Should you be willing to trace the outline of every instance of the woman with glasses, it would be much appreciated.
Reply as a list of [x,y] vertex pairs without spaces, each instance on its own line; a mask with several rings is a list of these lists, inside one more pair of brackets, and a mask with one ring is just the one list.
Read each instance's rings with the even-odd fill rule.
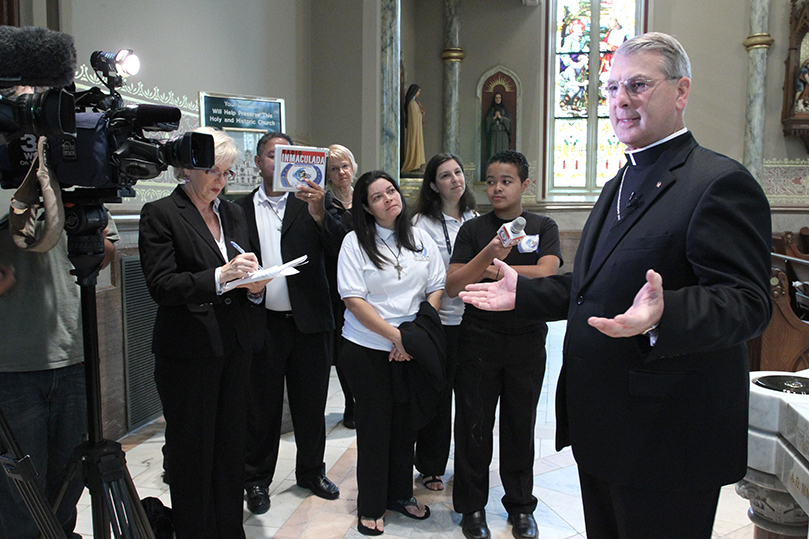
[[241,246],[249,245],[245,217],[241,208],[218,197],[233,174],[231,168],[240,154],[235,142],[223,132],[200,127],[195,131],[213,135],[215,147],[215,165],[207,170],[174,168],[174,175],[183,182],[168,197],[143,205],[140,222],[139,247],[142,267],[150,294],[158,305],[154,329],[152,349],[155,355],[155,381],[166,421],[165,459],[171,475],[171,497],[176,539],[243,538],[243,485],[246,418],[246,388],[253,343],[253,316],[260,316],[266,280],[224,292],[224,284],[245,277],[259,268],[254,253],[240,253]]
[[[329,147],[329,155],[327,169],[327,181],[332,202],[337,215],[348,231],[353,227],[351,210],[354,189],[353,184],[358,166],[352,152],[344,146],[338,144],[334,144]],[[328,255],[325,260],[327,277],[328,277],[336,327],[332,344],[333,360],[344,397],[344,408],[343,423],[346,428],[356,429],[354,406],[354,399],[340,363],[340,355],[342,338],[341,333],[345,310],[345,304],[340,298],[337,288],[337,258]]]
[[[411,405],[394,400],[394,372],[401,367],[416,367],[412,364],[396,366],[398,362],[409,362],[417,351],[405,349],[402,325],[414,320],[419,312],[431,310],[440,331],[437,314],[444,288],[445,270],[437,246],[423,230],[412,227],[399,186],[386,172],[372,171],[362,175],[355,186],[353,201],[354,230],[344,238],[338,261],[338,287],[346,307],[341,361],[356,401],[358,512],[358,531],[366,536],[383,534],[385,510],[391,509],[411,518],[422,520],[430,516],[429,508],[413,498],[413,455],[415,435]],[[431,306],[421,305],[426,300]]]

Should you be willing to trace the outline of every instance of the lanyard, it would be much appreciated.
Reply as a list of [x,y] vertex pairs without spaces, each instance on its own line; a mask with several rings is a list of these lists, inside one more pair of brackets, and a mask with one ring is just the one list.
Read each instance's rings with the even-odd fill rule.
[[447,248],[449,255],[453,254],[452,253],[452,246],[449,235],[445,219],[442,213],[441,220],[441,221],[445,237],[445,240]]

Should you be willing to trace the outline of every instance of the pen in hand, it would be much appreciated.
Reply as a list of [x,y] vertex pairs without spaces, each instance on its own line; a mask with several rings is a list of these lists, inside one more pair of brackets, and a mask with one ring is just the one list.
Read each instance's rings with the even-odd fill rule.
[[[242,254],[246,254],[245,250],[234,241],[230,241],[231,245],[240,253]],[[259,270],[263,270],[262,266],[258,263],[258,268]]]

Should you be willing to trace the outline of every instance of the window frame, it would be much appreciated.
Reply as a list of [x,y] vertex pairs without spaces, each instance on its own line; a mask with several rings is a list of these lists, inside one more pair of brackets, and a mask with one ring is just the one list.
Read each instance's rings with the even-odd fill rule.
[[[549,201],[579,203],[584,202],[594,202],[600,194],[602,187],[597,185],[596,161],[598,141],[598,105],[588,98],[587,125],[587,145],[586,182],[584,187],[554,187],[554,183],[556,89],[558,73],[556,66],[557,60],[558,23],[557,18],[558,0],[550,0],[546,3],[545,26],[545,86],[544,121],[540,123],[545,126],[543,137],[543,176],[542,195],[544,199]],[[588,69],[589,77],[588,96],[599,95],[598,67],[600,60],[600,51],[597,45],[600,40],[600,17],[602,0],[589,0],[591,4],[591,28]],[[635,0],[635,36],[648,31],[648,0]],[[594,36],[592,28],[597,28]]]

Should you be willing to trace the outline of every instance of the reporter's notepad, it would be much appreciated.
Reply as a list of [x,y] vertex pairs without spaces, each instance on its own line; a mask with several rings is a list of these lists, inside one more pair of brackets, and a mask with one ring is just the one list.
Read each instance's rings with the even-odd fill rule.
[[227,283],[223,286],[223,292],[227,292],[241,285],[275,278],[281,276],[291,276],[300,272],[295,267],[307,263],[307,254],[286,263],[257,271],[244,278],[234,280]]

